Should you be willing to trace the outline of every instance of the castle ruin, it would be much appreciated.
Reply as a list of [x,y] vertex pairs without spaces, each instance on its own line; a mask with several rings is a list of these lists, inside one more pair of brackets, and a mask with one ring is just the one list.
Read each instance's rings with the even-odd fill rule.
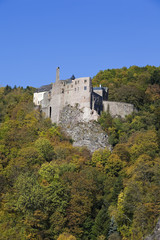
[[64,80],[60,80],[59,66],[56,70],[56,79],[55,83],[43,86],[37,89],[35,93],[34,92],[34,97],[33,101],[36,106],[41,106],[41,110],[45,113],[46,117],[49,117],[53,123],[59,123],[60,118],[60,114],[63,108],[68,105],[75,107],[77,107],[83,111],[83,120],[88,121],[93,120],[97,120],[102,111],[107,111],[109,110],[112,116],[119,116],[124,117],[129,114],[133,112],[134,108],[133,104],[110,102],[108,100],[108,88],[102,87],[101,85],[98,87],[92,87],[92,81],[90,77],[75,78],[74,75],[69,79]]

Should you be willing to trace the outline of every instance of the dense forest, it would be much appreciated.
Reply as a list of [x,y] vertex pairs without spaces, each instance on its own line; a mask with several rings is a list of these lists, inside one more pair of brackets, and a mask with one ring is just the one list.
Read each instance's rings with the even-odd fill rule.
[[93,85],[96,86],[100,84],[109,88],[109,100],[133,103],[137,111],[123,119],[117,117],[113,119],[109,113],[102,113],[98,121],[109,136],[109,141],[113,148],[111,152],[106,149],[98,149],[92,155],[86,147],[73,147],[71,139],[63,133],[60,127],[51,123],[50,119],[46,119],[40,111],[33,108],[33,96],[34,88],[30,87],[25,88],[5,86],[0,88],[0,240],[74,240],[142,240],[153,230],[160,214],[160,92],[160,67],[149,66],[143,67],[133,66],[128,68],[101,70],[93,79]]

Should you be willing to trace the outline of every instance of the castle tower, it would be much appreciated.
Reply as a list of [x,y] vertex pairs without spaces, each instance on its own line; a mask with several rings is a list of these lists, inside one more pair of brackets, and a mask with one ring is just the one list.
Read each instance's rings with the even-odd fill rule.
[[57,67],[56,72],[56,82],[59,82],[60,79],[59,74],[59,69],[61,68]]

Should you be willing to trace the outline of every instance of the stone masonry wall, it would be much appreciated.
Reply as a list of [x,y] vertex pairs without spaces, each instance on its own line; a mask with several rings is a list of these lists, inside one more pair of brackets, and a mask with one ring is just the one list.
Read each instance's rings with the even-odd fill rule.
[[[45,113],[46,117],[50,117],[53,123],[59,123],[60,114],[61,110],[67,105],[76,106],[80,109],[85,108],[86,117],[90,115],[90,109],[95,110],[99,115],[103,111],[109,110],[110,113],[113,117],[120,116],[123,118],[127,115],[132,113],[134,110],[134,106],[131,104],[115,102],[106,101],[108,97],[108,92],[104,89],[100,87],[92,89],[92,82],[90,77],[86,77],[73,79],[61,80],[57,77],[56,82],[52,84],[52,88],[45,92],[39,92],[34,94],[34,103],[37,105],[41,105],[41,110]],[[98,116],[94,116],[95,121]]]
[[124,117],[132,113],[135,109],[134,110],[134,105],[132,104],[125,103],[119,102],[103,101],[103,111],[107,112],[109,110],[110,113],[112,117],[121,116],[119,117],[126,118]]
[[33,101],[35,105],[40,105],[40,103],[44,98],[45,92],[36,93],[38,92],[34,93],[33,100]]
[[67,81],[60,80],[60,81],[53,83],[51,98],[49,108],[53,109],[50,111],[52,112],[51,117],[52,122],[54,122],[58,123],[59,121],[59,115],[64,106],[68,105],[68,104],[72,106],[78,105],[80,109],[81,108],[86,107],[90,108],[91,102],[91,78],[89,77],[85,77],[83,78],[78,78],[73,80]]
[[61,85],[60,81],[58,82],[53,83],[52,91],[51,95],[51,99],[49,107],[51,108],[51,118],[52,122],[58,123],[59,117],[59,113],[61,109],[61,91],[60,93],[61,87],[60,89]]
[[65,81],[62,85],[61,89],[62,95],[61,94],[62,99],[61,104],[63,107],[68,104],[74,106],[78,103],[80,108],[85,107],[90,107],[90,102],[91,84],[91,79],[88,77],[84,78],[78,78],[71,81],[73,82],[66,84]]

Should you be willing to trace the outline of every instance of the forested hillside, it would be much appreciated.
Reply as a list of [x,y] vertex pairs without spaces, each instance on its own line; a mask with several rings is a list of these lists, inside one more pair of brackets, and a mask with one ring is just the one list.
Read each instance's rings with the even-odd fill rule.
[[117,118],[113,119],[109,113],[103,113],[99,119],[99,123],[109,136],[109,140],[113,147],[112,153],[106,149],[95,151],[92,155],[85,147],[77,148],[72,146],[72,139],[68,138],[61,130],[59,126],[51,123],[49,119],[45,119],[43,115],[39,110],[35,110],[32,102],[34,89],[30,87],[13,89],[8,86],[0,88],[0,240],[63,240],[67,239],[74,240],[121,240],[141,240],[151,233],[160,215],[160,94],[160,68],[148,66],[142,68],[134,66],[126,68],[101,71],[93,78],[93,85],[109,86],[109,100],[114,101],[120,101],[133,103],[138,111],[124,119]]

